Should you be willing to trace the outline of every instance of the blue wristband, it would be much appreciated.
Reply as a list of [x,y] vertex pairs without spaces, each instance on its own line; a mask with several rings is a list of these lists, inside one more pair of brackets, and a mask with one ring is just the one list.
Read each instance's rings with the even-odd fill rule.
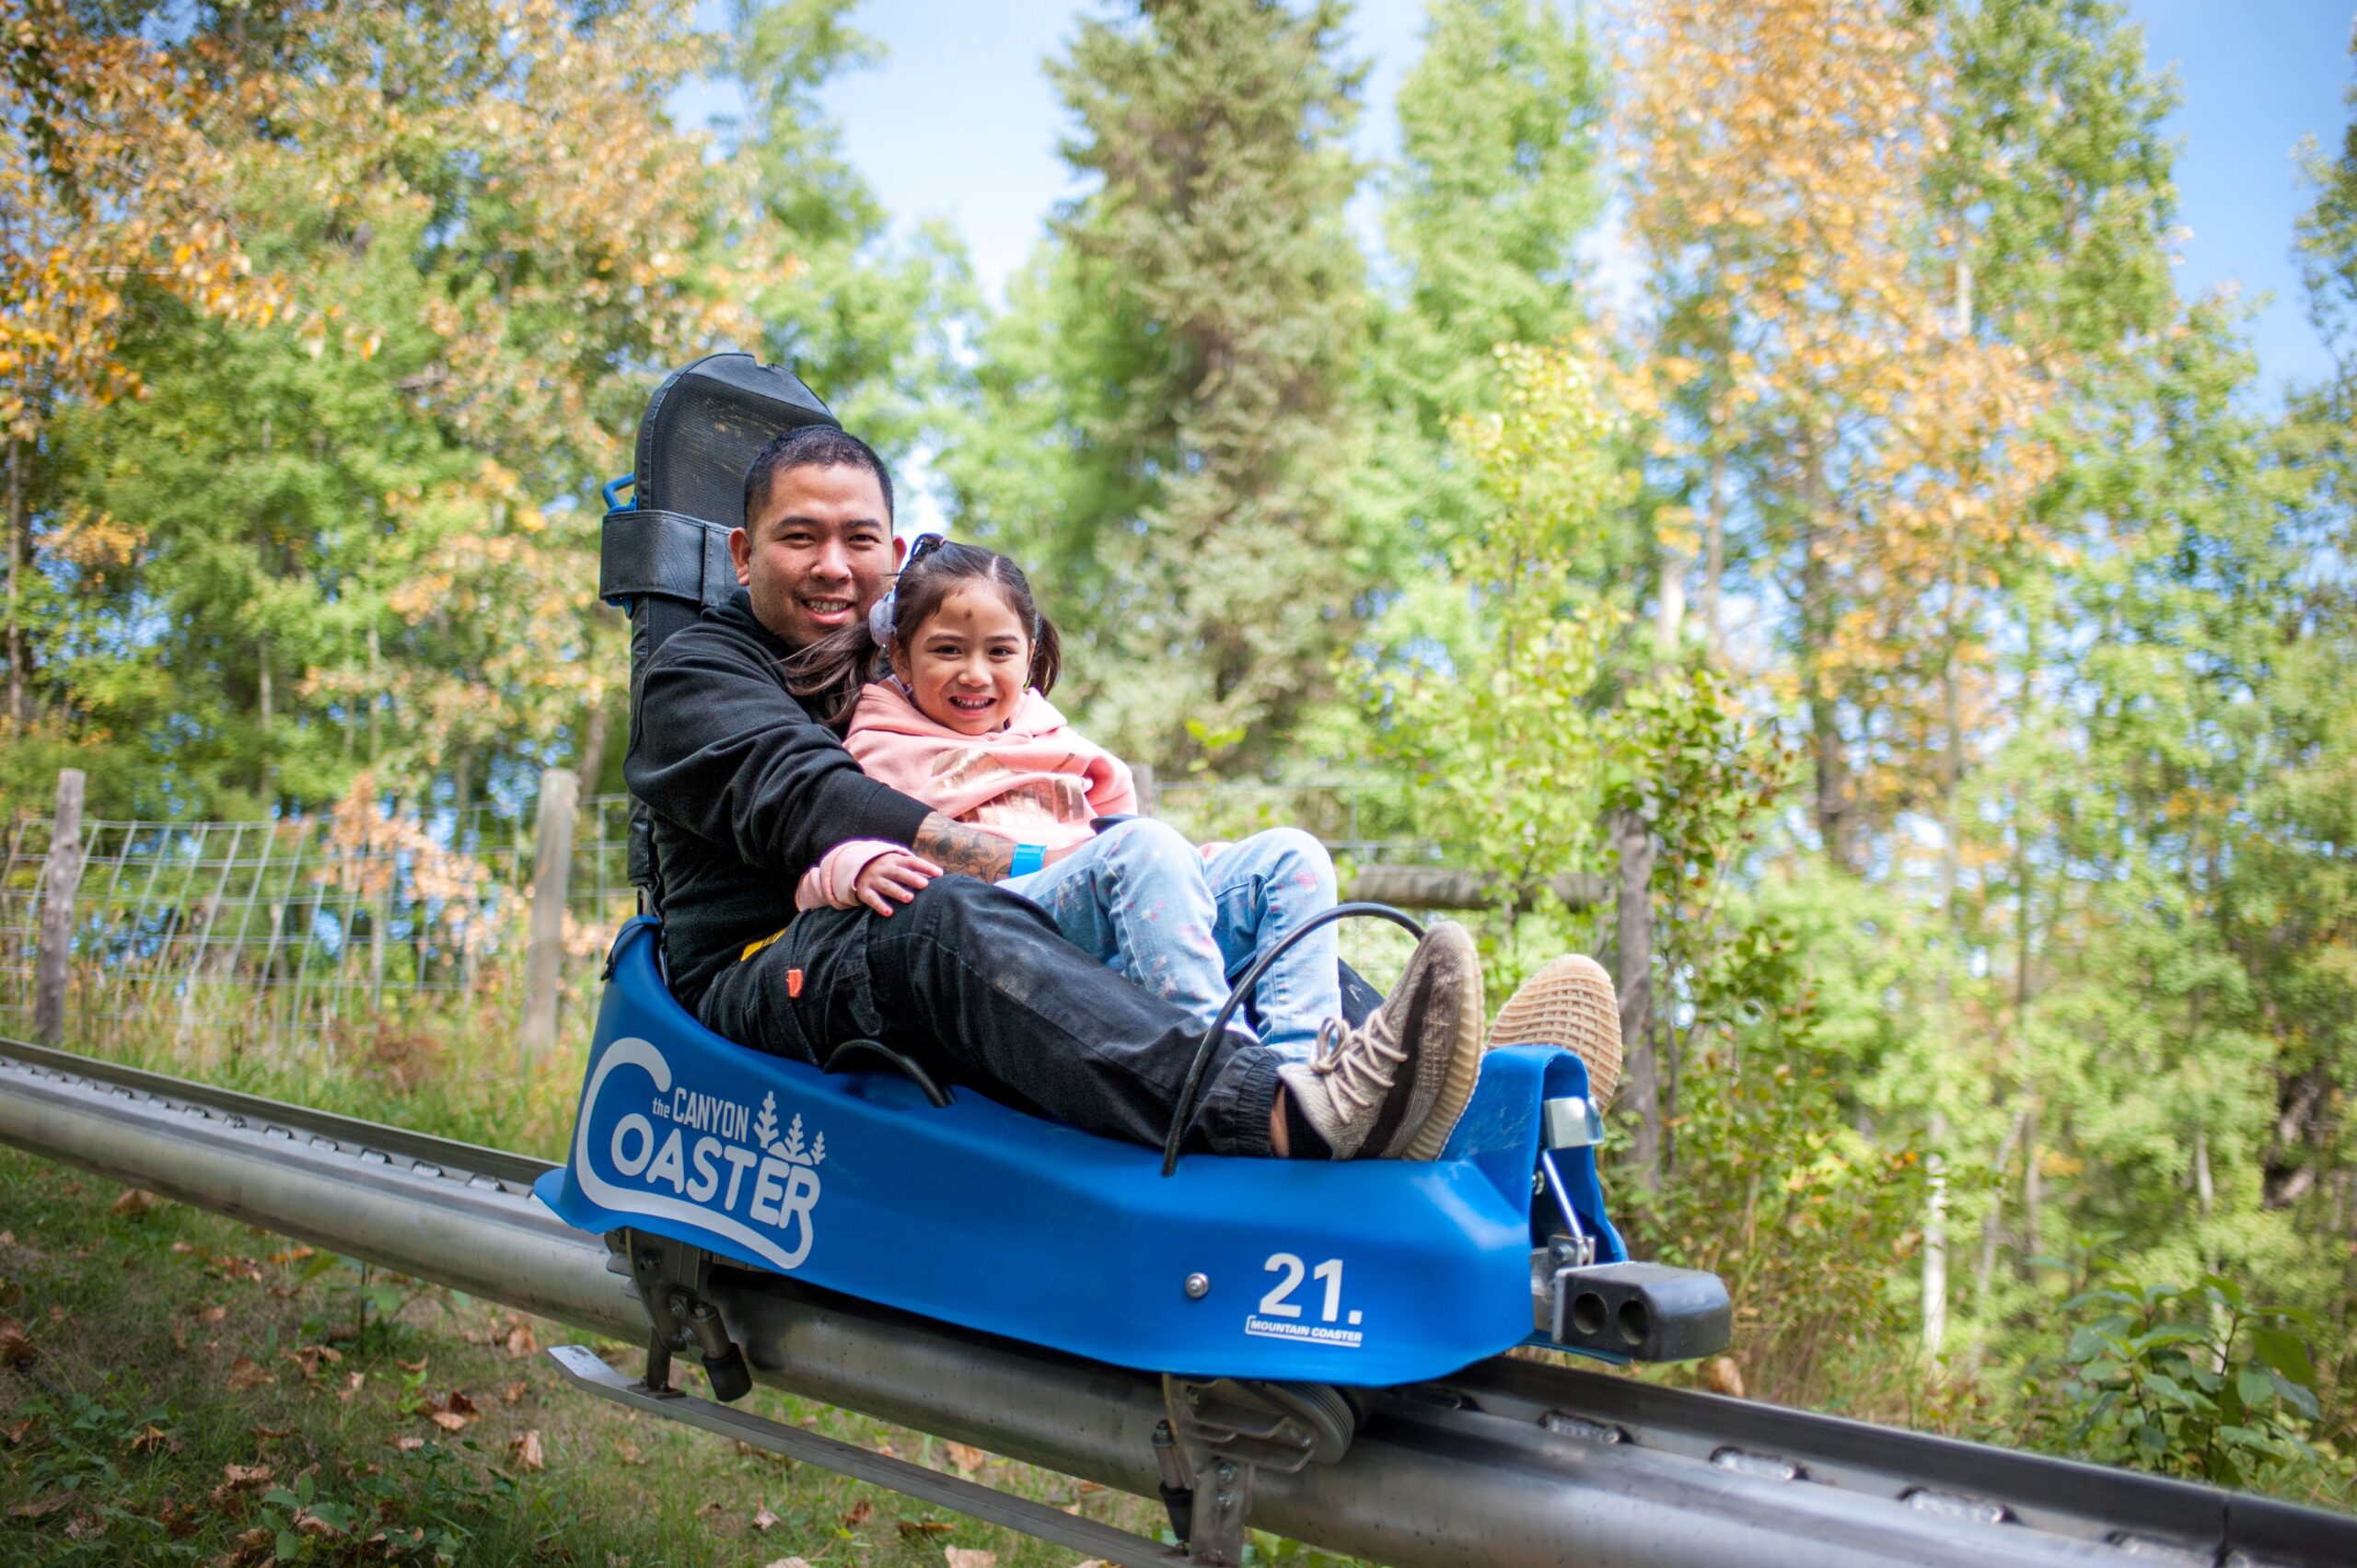
[[1010,877],[1028,875],[1041,869],[1044,864],[1045,847],[1036,843],[1018,843],[1013,853],[1009,873]]

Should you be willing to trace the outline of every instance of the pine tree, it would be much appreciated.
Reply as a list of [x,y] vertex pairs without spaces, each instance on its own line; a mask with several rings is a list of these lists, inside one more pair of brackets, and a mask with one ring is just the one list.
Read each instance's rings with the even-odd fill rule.
[[[985,339],[985,355],[1012,368],[984,378],[972,430],[946,461],[962,523],[1016,554],[1036,575],[1048,610],[1071,635],[1067,669],[1086,722],[1111,745],[1151,761],[1224,754],[1241,763],[1277,756],[1292,722],[1330,685],[1331,662],[1359,615],[1341,506],[1353,432],[1346,392],[1364,326],[1362,262],[1343,221],[1356,173],[1344,148],[1361,73],[1336,63],[1342,7],[1329,1],[1298,14],[1271,0],[1170,0],[1086,21],[1051,75],[1079,124],[1064,157],[1094,186],[1055,221],[1049,247]],[[1046,477],[1006,471],[1034,462],[1053,467]]]

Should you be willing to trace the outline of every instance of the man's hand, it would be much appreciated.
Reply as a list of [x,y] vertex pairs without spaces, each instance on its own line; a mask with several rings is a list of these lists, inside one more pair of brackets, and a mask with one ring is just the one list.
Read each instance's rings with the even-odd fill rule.
[[941,874],[943,867],[914,853],[897,850],[871,860],[854,879],[852,891],[858,900],[880,916],[889,918],[895,904],[908,904],[934,877]]
[[912,841],[915,853],[934,863],[936,871],[957,872],[996,883],[1008,876],[1015,845],[1004,837],[934,813],[925,817]]

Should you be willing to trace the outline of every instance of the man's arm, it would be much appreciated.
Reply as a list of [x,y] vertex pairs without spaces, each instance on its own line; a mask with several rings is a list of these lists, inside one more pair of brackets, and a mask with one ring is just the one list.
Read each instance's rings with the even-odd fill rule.
[[781,686],[771,661],[756,651],[691,627],[676,636],[650,665],[645,676],[642,714],[624,771],[632,790],[657,814],[710,843],[729,848],[747,865],[796,879],[837,842],[865,837],[906,845],[928,816],[928,807],[866,776],[831,732],[814,722]]
[[993,882],[1005,878],[1011,868],[1014,843],[1004,837],[935,813],[927,814],[914,834],[911,848],[949,872],[960,873]]

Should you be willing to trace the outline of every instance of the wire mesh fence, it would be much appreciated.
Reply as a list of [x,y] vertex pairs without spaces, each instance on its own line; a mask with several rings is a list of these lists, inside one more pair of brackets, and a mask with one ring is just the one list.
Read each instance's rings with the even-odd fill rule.
[[[74,898],[66,1012],[72,1028],[87,1035],[133,1026],[231,1031],[240,1037],[328,1037],[505,986],[519,963],[535,864],[528,820],[487,807],[435,820],[362,810],[251,822],[85,820],[80,834],[84,861]],[[53,824],[44,817],[8,822],[0,853],[0,1033],[29,1034]],[[597,953],[633,907],[626,864],[627,796],[581,802],[566,887],[565,944],[569,954]]]
[[[530,802],[423,817],[364,808],[253,822],[83,820],[78,837],[85,855],[73,902],[64,1020],[69,1035],[90,1040],[124,1031],[199,1033],[228,1050],[247,1042],[323,1046],[436,1016],[520,1013],[528,907],[537,870]],[[1379,784],[1345,782],[1293,785],[1173,783],[1155,790],[1155,809],[1196,839],[1230,838],[1280,823],[1305,827],[1360,864],[1412,857],[1393,792]],[[564,887],[565,1028],[586,1027],[597,957],[636,905],[627,869],[628,796],[601,795],[579,801]],[[52,825],[45,816],[11,819],[0,842],[0,1034],[30,1037]]]

